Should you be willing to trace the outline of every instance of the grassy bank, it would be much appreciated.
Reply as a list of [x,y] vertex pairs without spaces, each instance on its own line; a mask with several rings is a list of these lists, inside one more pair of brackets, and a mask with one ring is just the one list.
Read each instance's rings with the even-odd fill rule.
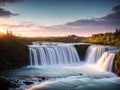
[[0,70],[4,70],[20,67],[28,64],[29,54],[29,53],[26,41],[22,39],[12,35],[2,35],[0,38]]

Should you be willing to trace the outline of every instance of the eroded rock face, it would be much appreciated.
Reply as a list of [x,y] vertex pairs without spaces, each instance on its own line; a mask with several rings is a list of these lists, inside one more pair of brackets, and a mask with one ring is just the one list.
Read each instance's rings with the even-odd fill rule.
[[85,59],[85,55],[86,51],[89,46],[90,45],[83,44],[79,44],[81,45],[74,45],[74,46],[76,49],[79,56],[81,60],[84,60]]
[[114,59],[113,72],[115,72],[119,77],[120,75],[120,51],[118,52],[117,52]]

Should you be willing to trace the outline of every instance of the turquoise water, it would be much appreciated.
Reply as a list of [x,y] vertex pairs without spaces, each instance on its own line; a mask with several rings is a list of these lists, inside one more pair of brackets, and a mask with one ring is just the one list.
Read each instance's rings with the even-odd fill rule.
[[[19,88],[9,89],[12,90],[120,90],[120,77],[117,77],[114,73],[110,72],[105,72],[97,68],[96,66],[92,65],[83,65],[85,64],[80,65],[76,64],[78,65],[74,65],[56,66],[48,66],[30,67],[31,66],[21,68],[8,71],[0,73],[3,75],[9,78],[17,78],[21,79],[21,77],[25,79],[31,78],[29,79],[34,79],[34,84],[30,85],[26,85],[22,84],[21,85]],[[38,82],[37,80],[39,76],[43,76],[47,78],[47,79],[41,82]]]

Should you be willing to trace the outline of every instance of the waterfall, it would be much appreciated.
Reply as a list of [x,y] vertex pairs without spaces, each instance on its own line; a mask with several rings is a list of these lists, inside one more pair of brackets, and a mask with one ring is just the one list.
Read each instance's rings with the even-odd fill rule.
[[104,51],[105,53],[105,47],[104,46],[96,45],[92,45],[90,46],[89,46],[86,52],[86,59],[85,59],[87,63],[96,63],[99,58],[100,58],[103,53]]
[[[29,47],[30,55],[30,65],[33,66],[37,66],[54,65],[58,65],[71,64],[75,64],[80,63],[80,59],[76,50],[72,44],[65,44],[61,43],[63,44],[49,43],[51,44],[47,43],[41,43],[40,41],[40,44],[36,42],[34,44]],[[92,45],[90,46],[89,46],[86,52],[85,59],[85,60],[87,64],[95,64],[96,66],[101,68],[102,70],[107,71],[112,71],[112,67],[115,54],[114,52],[113,54],[113,51],[118,49],[117,47],[109,46],[96,45]]]
[[30,65],[32,66],[47,65],[56,65],[71,64],[80,63],[80,60],[76,50],[72,45],[49,45],[51,46],[47,45],[47,46],[34,45],[30,47],[29,46],[30,56]]
[[105,52],[104,52],[98,61],[96,65],[101,68],[103,69],[101,70],[108,71],[112,71],[112,67],[114,58],[115,57],[115,53]]
[[86,52],[85,59],[86,62],[89,63],[95,63],[100,59],[104,52],[108,51],[113,52],[115,49],[115,51],[119,48],[112,46],[108,46],[96,45],[92,45],[90,46],[89,46]]
[[98,67],[105,71],[112,71],[113,61],[115,56],[115,52],[117,52],[118,48],[113,46],[108,46],[96,45],[93,45],[89,46],[86,52],[86,58],[85,59],[87,64],[94,64]]

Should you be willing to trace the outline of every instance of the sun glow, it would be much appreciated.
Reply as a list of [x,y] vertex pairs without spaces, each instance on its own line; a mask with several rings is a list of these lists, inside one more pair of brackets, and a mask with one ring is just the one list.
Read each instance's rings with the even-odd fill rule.
[[10,29],[5,25],[1,25],[0,23],[0,32],[5,34],[8,29]]
[[0,26],[0,27],[0,36],[3,36],[6,32],[7,29],[1,27],[3,26]]
[[0,37],[3,37],[4,35],[4,33],[0,32]]

